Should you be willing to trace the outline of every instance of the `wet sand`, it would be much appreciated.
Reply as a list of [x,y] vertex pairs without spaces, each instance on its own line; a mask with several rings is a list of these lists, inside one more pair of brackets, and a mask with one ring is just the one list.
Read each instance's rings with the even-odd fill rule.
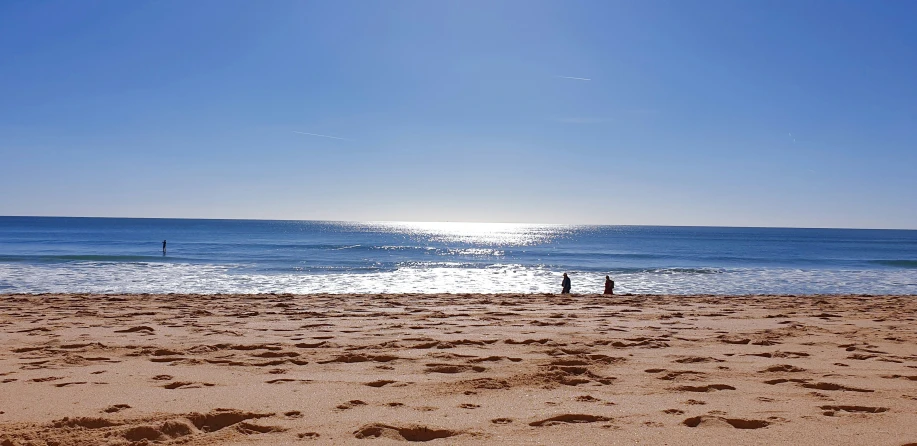
[[100,445],[399,444],[428,441],[434,444],[697,444],[904,445],[917,443],[917,296],[621,296],[487,295],[0,295],[0,445]]

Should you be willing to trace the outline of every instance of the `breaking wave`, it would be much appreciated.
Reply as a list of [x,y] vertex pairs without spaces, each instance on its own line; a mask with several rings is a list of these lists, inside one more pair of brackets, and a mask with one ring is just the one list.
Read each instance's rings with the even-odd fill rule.
[[[483,268],[441,264],[407,265],[388,270],[336,271],[332,269],[319,274],[295,271],[286,273],[255,273],[240,265],[139,262],[127,263],[82,262],[66,264],[40,264],[0,263],[0,293],[80,292],[99,293],[339,293],[547,293],[559,291],[560,274],[548,266],[492,265]],[[618,293],[677,294],[917,294],[917,271],[910,269],[856,270],[811,270],[780,268],[646,268],[601,272],[570,271],[574,293],[601,293],[605,274],[613,275]]]

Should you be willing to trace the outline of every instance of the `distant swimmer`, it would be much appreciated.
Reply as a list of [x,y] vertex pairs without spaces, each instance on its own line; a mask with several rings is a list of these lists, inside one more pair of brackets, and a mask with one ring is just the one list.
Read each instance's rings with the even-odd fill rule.
[[610,279],[610,277],[606,275],[604,291],[603,295],[604,294],[611,295],[615,294],[613,293],[614,285],[614,281]]
[[162,251],[164,257],[166,254],[166,249],[167,241],[165,240],[163,240],[162,245]]
[[562,294],[570,294],[571,286],[571,281],[567,274],[563,272],[562,289],[561,295]]

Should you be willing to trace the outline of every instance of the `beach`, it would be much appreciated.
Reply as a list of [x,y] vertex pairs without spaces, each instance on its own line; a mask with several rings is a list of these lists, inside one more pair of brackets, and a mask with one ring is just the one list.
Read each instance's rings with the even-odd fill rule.
[[917,443],[917,333],[915,296],[737,296],[450,294],[412,295],[109,295],[51,294],[1,296],[0,314],[0,445],[284,444],[398,444],[429,441],[435,444],[757,444],[904,445]]

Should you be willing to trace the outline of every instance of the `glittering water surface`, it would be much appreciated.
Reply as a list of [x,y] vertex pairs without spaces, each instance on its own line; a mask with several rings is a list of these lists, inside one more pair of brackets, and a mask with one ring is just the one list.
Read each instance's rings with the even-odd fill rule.
[[[917,231],[814,229],[584,226],[553,225],[381,222],[359,223],[324,222],[0,217],[0,293],[28,292],[245,293],[280,292],[306,293],[421,292],[558,292],[561,272],[571,274],[574,292],[601,292],[604,275],[611,275],[617,284],[617,292],[694,294],[821,293],[917,294]],[[161,255],[161,239],[169,239],[167,256]]]

